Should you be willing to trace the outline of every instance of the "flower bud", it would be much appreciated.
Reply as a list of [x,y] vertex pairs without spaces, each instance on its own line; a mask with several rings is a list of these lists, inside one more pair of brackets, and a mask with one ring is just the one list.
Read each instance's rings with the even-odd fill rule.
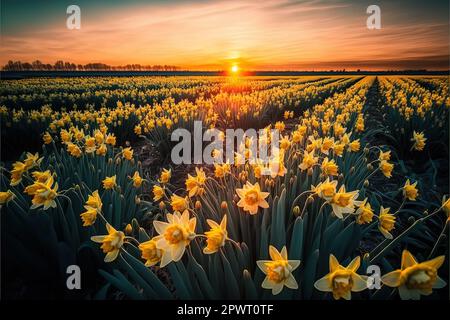
[[127,224],[124,231],[126,233],[124,234],[131,235],[132,233],[132,228],[131,224]]
[[227,210],[228,206],[227,202],[226,201],[222,201],[221,204],[221,209],[223,210]]
[[195,203],[195,209],[197,210],[201,209],[202,205],[200,201],[198,199]]
[[159,208],[162,212],[166,207],[166,204],[162,201],[159,203]]
[[370,183],[368,182],[370,181],[366,179],[364,182],[364,187],[367,188],[368,187]]
[[300,214],[300,208],[299,206],[295,206],[293,209],[293,213],[296,217],[297,216]]
[[368,164],[367,167],[368,170],[371,171],[373,170],[373,166],[370,164]]

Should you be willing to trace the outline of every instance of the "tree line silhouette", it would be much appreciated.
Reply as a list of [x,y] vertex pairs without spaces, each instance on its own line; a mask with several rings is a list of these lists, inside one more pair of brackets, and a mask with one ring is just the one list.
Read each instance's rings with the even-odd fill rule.
[[152,65],[130,64],[122,66],[113,66],[102,63],[77,64],[60,60],[57,61],[53,64],[49,64],[43,63],[39,60],[34,61],[31,63],[28,62],[14,61],[9,60],[2,68],[3,71],[99,71],[97,70],[104,71],[179,71],[180,67],[169,65]]

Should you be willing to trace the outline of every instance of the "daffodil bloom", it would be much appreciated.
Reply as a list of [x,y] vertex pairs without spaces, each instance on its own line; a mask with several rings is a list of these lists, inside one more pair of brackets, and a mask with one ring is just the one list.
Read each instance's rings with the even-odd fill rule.
[[384,275],[381,279],[384,284],[390,287],[397,287],[401,300],[407,300],[411,299],[415,300],[419,300],[421,295],[430,295],[433,289],[439,289],[446,286],[446,282],[439,277],[437,271],[441,267],[445,260],[445,256],[439,256],[433,259],[419,263],[409,251],[404,250],[402,254],[401,269],[396,270]]
[[131,160],[133,157],[133,149],[132,151],[131,147],[127,147],[129,148],[124,148],[122,152],[123,158],[125,158],[127,160]]
[[392,172],[394,165],[385,160],[381,160],[383,161],[380,161],[379,166],[380,170],[381,170],[385,177],[390,178],[392,177]]
[[106,154],[107,150],[106,144],[101,144],[101,146],[100,144],[96,150],[96,154],[102,156],[104,156]]
[[68,142],[67,145],[67,150],[71,156],[78,158],[81,157],[82,153],[81,149],[75,144],[71,142]]
[[274,126],[275,128],[276,129],[281,132],[284,131],[285,127],[285,126],[284,122],[280,121],[277,121]]
[[142,184],[143,180],[141,176],[140,176],[138,171],[135,171],[134,175],[131,178],[133,182],[133,186],[136,188],[139,188]]
[[56,205],[55,199],[57,196],[58,185],[57,181],[53,186],[54,180],[51,175],[50,178],[44,183],[40,182],[36,182],[33,184],[25,188],[24,192],[28,194],[33,196],[31,209],[35,209],[43,206],[43,209],[46,210],[51,207],[55,209]]
[[269,205],[265,199],[269,196],[269,192],[261,192],[260,188],[259,183],[255,183],[254,185],[248,182],[240,189],[236,189],[236,192],[240,198],[239,202],[237,204],[238,207],[242,207],[244,211],[248,211],[252,215],[257,213],[259,207],[264,208],[269,208]]
[[321,148],[322,140],[323,139],[316,139],[316,137],[314,136],[309,136],[308,139],[309,143],[306,147],[306,151],[308,152],[312,152],[316,150]]
[[321,167],[322,173],[325,175],[337,176],[338,174],[338,167],[336,164],[334,159],[330,160],[329,160],[327,156],[322,162]]
[[360,131],[364,131],[364,127],[365,127],[364,123],[364,119],[361,114],[360,117],[359,115],[355,126],[357,131],[362,132]]
[[95,223],[97,216],[97,210],[94,208],[87,206],[85,206],[86,211],[80,214],[83,224],[85,227],[93,225]]
[[86,211],[80,214],[80,216],[83,222],[83,226],[90,226],[94,224],[96,220],[97,216],[97,214],[101,212],[102,204],[102,202],[97,190],[96,190],[91,194],[93,195],[89,195],[84,207]]
[[160,176],[159,181],[161,183],[168,183],[170,181],[171,175],[171,169],[167,170],[168,169],[163,169],[163,170]]
[[33,178],[38,182],[40,182],[45,183],[52,175],[50,171],[51,170],[47,170],[42,172],[40,171],[34,171],[32,174]]
[[298,143],[303,139],[303,135],[297,130],[292,133],[292,140],[294,143]]
[[385,152],[384,152],[380,150],[379,159],[380,161],[385,160],[385,161],[389,161],[391,157],[391,152],[390,150]]
[[371,207],[370,203],[367,202],[367,198],[366,197],[359,205],[355,213],[357,215],[356,219],[356,223],[362,225],[360,224],[364,224],[372,222],[373,217],[374,213]]
[[0,205],[3,205],[14,199],[15,195],[14,194],[11,190],[7,190],[6,192],[0,192]]
[[102,181],[104,189],[106,190],[113,189],[116,185],[116,175],[115,175],[111,177],[107,177]]
[[227,227],[227,217],[228,216],[224,215],[219,225],[214,221],[210,219],[206,220],[208,224],[211,228],[210,230],[205,232],[207,246],[203,249],[203,253],[207,254],[211,254],[217,252],[220,247],[224,246],[227,239],[228,239],[228,235],[226,227]]
[[183,211],[189,207],[189,204],[188,197],[184,197],[184,198],[175,194],[174,193],[171,197],[171,205],[173,210],[176,211],[182,212]]
[[116,142],[116,138],[113,134],[109,134],[107,135],[105,140],[106,144],[113,146],[115,146]]
[[326,137],[324,137],[321,144],[320,148],[321,152],[327,155],[329,154],[329,150],[333,148],[334,144],[334,138]]
[[157,185],[154,185],[152,190],[153,194],[153,199],[155,202],[158,201],[163,198],[163,197],[165,193],[164,188],[161,187]]
[[349,143],[349,149],[350,151],[355,152],[359,151],[360,147],[360,142],[358,138],[357,140],[355,140]]
[[329,259],[329,273],[322,278],[316,281],[314,285],[317,290],[325,292],[332,292],[333,298],[337,300],[341,298],[347,300],[351,300],[351,292],[359,292],[365,290],[367,287],[367,278],[356,273],[360,266],[360,257],[358,256],[351,261],[347,267],[340,265],[338,261],[332,253]]
[[358,197],[359,191],[346,192],[345,186],[343,184],[339,190],[339,191],[335,193],[330,202],[331,206],[332,206],[333,212],[338,218],[343,219],[343,214],[353,213],[355,209],[355,205],[359,205],[361,203],[355,199]]
[[279,294],[285,286],[291,289],[298,289],[298,285],[292,273],[300,264],[300,260],[288,260],[288,255],[286,247],[284,246],[280,253],[275,247],[271,245],[269,247],[269,253],[271,260],[257,260],[257,265],[266,276],[261,285],[263,289],[271,289],[273,295]]
[[45,132],[44,136],[43,134],[43,140],[45,144],[50,144],[53,140],[51,136],[48,132]]
[[284,150],[288,149],[290,147],[291,143],[288,136],[284,136],[280,141],[280,148]]
[[139,246],[140,251],[141,249],[142,257],[145,261],[146,259],[145,266],[150,267],[156,265],[159,261],[160,263],[163,254],[162,250],[157,248],[155,239],[152,239],[142,243]]
[[214,164],[215,169],[214,173],[216,178],[223,178],[226,174],[230,173],[231,169],[229,162],[224,164]]
[[102,207],[102,203],[98,190],[95,190],[92,194],[88,196],[88,200],[86,201],[85,205],[95,209],[99,212],[101,212]]
[[64,130],[61,130],[60,134],[61,140],[63,143],[67,143],[71,141],[72,139],[72,134],[66,130],[62,129]]
[[349,134],[346,133],[342,136],[341,141],[342,143],[346,145],[348,145],[350,143],[350,139],[351,133]]
[[195,238],[196,217],[189,219],[189,211],[185,210],[182,215],[179,211],[172,214],[167,214],[166,217],[168,222],[157,221],[153,221],[154,226],[159,235],[153,238],[156,243],[156,247],[162,250],[161,265],[159,266],[163,267],[173,261],[176,262],[180,260],[191,240]]
[[95,130],[94,133],[94,138],[96,143],[98,144],[102,144],[104,141],[104,134],[99,130]]
[[95,236],[91,237],[91,241],[98,243],[102,243],[101,248],[106,255],[104,259],[105,262],[110,262],[114,261],[117,257],[124,242],[125,235],[122,231],[118,231],[114,229],[111,225],[107,223],[106,226],[108,235]]
[[425,146],[425,142],[427,139],[425,137],[423,132],[417,133],[415,130],[413,133],[413,138],[410,140],[414,142],[414,143],[412,148],[418,151],[422,151],[423,150]]
[[37,153],[34,154],[27,152],[26,157],[24,161],[25,167],[26,165],[26,170],[28,170],[40,164],[43,158],[40,158],[39,160],[39,154]]
[[379,221],[378,227],[381,233],[388,239],[392,239],[393,237],[391,233],[390,233],[395,227],[395,223],[396,217],[392,214],[389,213],[390,208],[384,208],[382,205],[380,208],[380,212],[378,217]]
[[405,184],[402,189],[403,191],[403,196],[409,200],[411,201],[415,201],[418,195],[418,191],[416,187],[417,183],[417,180],[415,183],[411,184],[409,179],[408,178]]
[[341,143],[335,143],[333,148],[334,154],[340,157],[342,156],[344,150],[345,144]]
[[85,152],[89,154],[95,152],[96,150],[96,141],[94,137],[87,136],[85,140]]
[[320,183],[316,186],[312,186],[312,190],[310,190],[316,193],[319,197],[328,201],[332,199],[336,193],[337,184],[337,180],[331,181],[328,177],[325,181]]
[[203,187],[206,180],[206,175],[202,168],[198,169],[196,166],[195,171],[196,169],[196,175],[195,177],[189,174],[188,173],[188,177],[185,182],[186,186],[186,190],[188,191],[189,195],[189,197],[193,197],[195,196],[202,195],[204,190]]
[[318,157],[315,157],[314,154],[314,150],[310,151],[312,152],[306,152],[305,150],[303,157],[302,162],[299,166],[299,168],[303,171],[308,169],[314,166],[318,161]]

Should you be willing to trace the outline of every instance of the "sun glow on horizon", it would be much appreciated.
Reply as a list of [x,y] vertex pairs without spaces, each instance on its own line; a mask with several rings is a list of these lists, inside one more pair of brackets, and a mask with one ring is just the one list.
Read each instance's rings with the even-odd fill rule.
[[233,65],[231,68],[231,72],[235,74],[239,71],[239,67],[237,65]]

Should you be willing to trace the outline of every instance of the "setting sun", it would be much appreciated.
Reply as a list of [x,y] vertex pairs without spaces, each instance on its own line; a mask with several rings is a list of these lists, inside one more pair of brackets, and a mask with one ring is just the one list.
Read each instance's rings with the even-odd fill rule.
[[231,68],[231,72],[233,73],[237,73],[239,71],[239,67],[237,65],[233,65]]

